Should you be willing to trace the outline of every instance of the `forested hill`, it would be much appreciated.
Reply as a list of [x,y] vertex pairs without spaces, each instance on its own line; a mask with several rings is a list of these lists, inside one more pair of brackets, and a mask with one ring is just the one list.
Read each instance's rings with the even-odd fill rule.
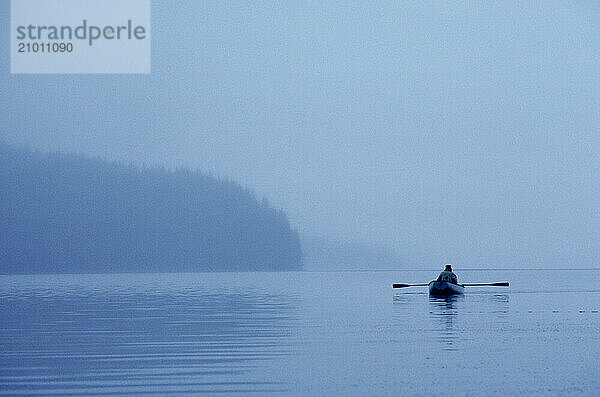
[[66,154],[45,154],[0,144],[0,273],[81,273],[136,272],[294,270],[301,267],[301,249],[297,232],[291,229],[286,214],[269,206],[265,199],[260,203],[251,192],[232,182],[220,180],[202,173],[186,170],[169,171],[157,168],[142,168]]

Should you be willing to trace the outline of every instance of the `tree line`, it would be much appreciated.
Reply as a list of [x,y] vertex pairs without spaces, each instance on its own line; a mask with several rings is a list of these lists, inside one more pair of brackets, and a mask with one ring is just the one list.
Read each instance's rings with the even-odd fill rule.
[[274,208],[264,199],[259,201],[251,191],[231,181],[216,178],[201,172],[184,169],[170,170],[129,165],[71,154],[45,153],[0,144],[0,273],[60,273],[254,271],[296,270],[301,267],[302,254],[298,234],[292,229],[284,212]]

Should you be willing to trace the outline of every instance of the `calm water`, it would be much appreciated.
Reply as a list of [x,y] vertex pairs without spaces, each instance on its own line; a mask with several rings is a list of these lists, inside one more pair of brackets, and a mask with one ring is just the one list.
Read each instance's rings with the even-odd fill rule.
[[436,276],[436,271],[316,273],[264,273],[26,276],[0,276],[0,395],[186,395],[190,394],[315,395],[441,395],[448,392],[452,395],[600,395],[600,270],[555,271],[456,271],[461,282],[511,281],[511,288],[470,288],[462,298],[431,299],[423,287],[392,290],[392,282],[425,282]]

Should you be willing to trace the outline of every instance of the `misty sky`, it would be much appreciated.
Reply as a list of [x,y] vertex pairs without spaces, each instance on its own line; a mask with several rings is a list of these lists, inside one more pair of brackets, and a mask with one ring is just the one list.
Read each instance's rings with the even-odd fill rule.
[[267,3],[251,2],[152,2],[152,75],[9,75],[9,1],[0,2],[0,116],[0,139],[10,144],[27,144],[38,149],[70,151],[142,163],[192,167],[237,180],[287,212],[293,225],[303,233],[393,247],[407,266],[454,264],[460,268],[488,264],[516,267],[569,267],[597,265],[600,254],[600,4],[586,1],[502,2],[368,2],[343,5],[336,2]]

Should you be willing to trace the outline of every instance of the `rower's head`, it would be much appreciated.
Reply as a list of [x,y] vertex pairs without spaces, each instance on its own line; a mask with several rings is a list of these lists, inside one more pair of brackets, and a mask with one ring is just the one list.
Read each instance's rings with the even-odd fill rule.
[[445,269],[443,270],[448,271],[452,271],[452,265],[450,264],[446,264],[445,267]]

